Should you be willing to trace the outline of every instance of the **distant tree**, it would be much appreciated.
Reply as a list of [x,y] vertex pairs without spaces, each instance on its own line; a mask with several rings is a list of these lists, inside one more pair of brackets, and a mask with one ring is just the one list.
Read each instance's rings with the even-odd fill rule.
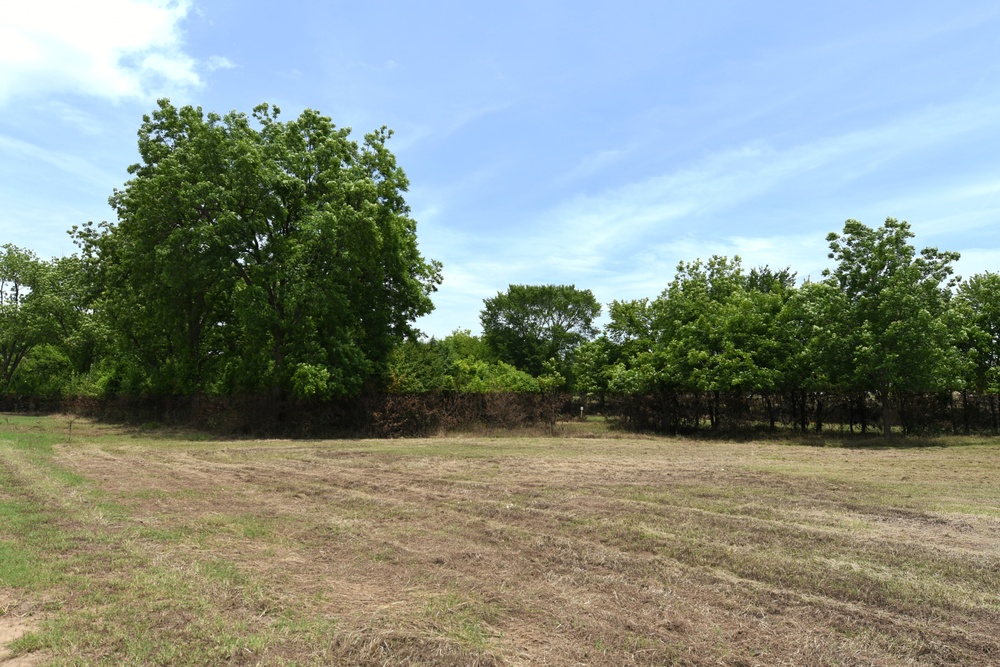
[[655,352],[662,387],[701,391],[717,391],[730,389],[726,368],[734,354],[727,354],[724,332],[727,328],[726,304],[741,289],[745,279],[739,259],[714,256],[707,261],[681,262],[670,285],[654,303]]
[[952,389],[960,380],[961,363],[948,317],[951,291],[958,281],[953,276],[953,264],[960,256],[955,252],[943,252],[934,247],[925,248],[918,254],[909,241],[914,235],[905,221],[888,218],[881,228],[872,229],[855,220],[847,220],[841,234],[831,233],[827,238],[830,248],[829,257],[838,263],[825,273],[839,287],[847,304],[845,315],[848,323],[850,359],[855,386],[867,388],[876,394],[882,406],[883,428],[886,438],[890,435],[890,401],[895,392]]
[[660,355],[654,353],[654,345],[659,337],[659,323],[654,323],[658,310],[659,300],[652,302],[645,298],[636,300],[614,301],[609,306],[610,322],[604,327],[609,346],[609,364],[604,374],[607,379],[607,390],[613,393],[624,394],[642,393],[661,387],[656,369],[660,364]]
[[497,358],[536,377],[547,373],[546,362],[556,360],[560,374],[567,375],[571,354],[577,347],[598,333],[592,322],[601,314],[601,306],[590,290],[580,290],[571,285],[510,285],[507,291],[484,301],[485,306],[480,315],[484,341]]
[[457,329],[440,341],[442,347],[447,353],[450,359],[454,360],[468,358],[487,361],[492,359],[489,348],[480,336],[473,335],[469,329]]
[[974,390],[990,394],[1000,393],[1000,274],[987,272],[973,276],[959,285],[956,302],[956,319],[965,326],[968,336],[964,346],[970,379],[969,383]]
[[543,388],[550,388],[558,379],[558,375],[550,373],[537,379],[507,363],[493,359],[484,342],[468,330],[457,330],[443,339],[409,340],[395,349],[389,357],[386,388],[392,393],[418,393],[448,391],[467,393],[536,392]]
[[24,361],[35,348],[53,340],[55,331],[54,323],[46,303],[44,287],[50,267],[32,252],[6,243],[0,249],[0,391],[8,391]]
[[648,299],[644,299],[621,301],[615,300],[609,306],[610,322],[606,325],[605,330],[608,340],[618,348],[620,357],[632,358],[642,352],[651,351],[654,337],[654,325],[653,320],[656,312]]
[[382,372],[391,350],[412,332],[413,319],[433,309],[429,296],[440,280],[439,264],[424,260],[417,248],[414,222],[403,196],[409,182],[385,145],[392,134],[384,128],[367,135],[360,145],[320,113],[308,109],[295,120],[278,122],[278,108],[258,105],[251,118],[235,111],[223,117],[188,106],[177,108],[162,99],[157,110],[144,118],[139,133],[140,163],[129,168],[132,178],[110,198],[119,222],[75,230],[86,258],[99,268],[98,308],[116,336],[117,389],[173,393],[258,391],[311,396],[351,393]]
[[704,262],[681,263],[670,286],[654,304],[656,335],[654,350],[658,354],[663,385],[699,391],[771,391],[777,384],[777,361],[778,357],[776,321],[788,288],[783,281],[756,270],[751,281],[742,268],[740,259],[715,256]]
[[774,391],[781,383],[780,365],[787,352],[783,347],[777,317],[794,288],[794,274],[787,269],[776,272],[764,266],[744,273],[739,259],[714,256],[707,261],[681,262],[669,287],[654,301],[613,302],[611,306],[611,321],[607,327],[608,338],[618,346],[618,360],[609,371],[609,386],[615,391]]
[[46,272],[43,289],[47,308],[54,322],[56,333],[55,345],[68,362],[70,386],[63,386],[66,393],[93,392],[94,370],[109,353],[110,333],[102,321],[95,316],[93,269],[77,255],[70,256],[54,259],[49,264],[50,270]]

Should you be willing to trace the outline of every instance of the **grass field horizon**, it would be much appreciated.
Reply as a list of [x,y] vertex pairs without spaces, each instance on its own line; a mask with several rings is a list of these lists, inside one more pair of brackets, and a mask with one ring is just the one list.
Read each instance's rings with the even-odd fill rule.
[[223,440],[159,429],[129,429],[63,416],[0,416],[0,645],[0,665],[774,665],[1000,665],[1000,440],[984,438],[903,441],[889,448],[878,438],[835,446],[836,440],[712,441],[608,433],[598,425],[566,424],[557,436],[461,436],[391,440]]

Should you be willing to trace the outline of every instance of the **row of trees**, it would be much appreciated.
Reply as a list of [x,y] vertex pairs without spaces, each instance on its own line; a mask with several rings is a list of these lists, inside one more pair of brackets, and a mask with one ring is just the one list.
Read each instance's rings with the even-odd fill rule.
[[421,393],[438,391],[485,392],[527,392],[567,390],[573,387],[574,361],[580,347],[599,334],[594,322],[603,309],[591,291],[563,285],[511,285],[507,291],[485,301],[481,315],[482,337],[472,335],[471,330],[457,330],[442,340],[410,340],[395,350],[390,359],[387,379],[389,391],[403,393]]
[[358,141],[313,110],[283,123],[276,108],[261,104],[250,116],[235,111],[223,117],[163,101],[138,129],[140,162],[129,168],[130,180],[109,199],[118,221],[73,228],[79,254],[46,262],[10,244],[0,250],[0,392],[24,395],[270,395],[276,397],[325,398],[375,391],[403,393],[572,391],[581,394],[662,394],[672,392],[741,392],[759,395],[828,392],[874,396],[884,407],[901,392],[954,391],[1000,393],[1000,276],[988,273],[963,281],[952,275],[957,253],[914,248],[909,224],[889,218],[877,229],[852,220],[828,239],[833,267],[820,280],[798,283],[792,269],[743,268],[738,257],[682,262],[668,287],[656,298],[612,302],[603,331],[595,325],[603,309],[591,292],[564,285],[514,285],[483,302],[480,337],[465,329],[440,340],[417,338],[412,322],[432,309],[431,295],[440,281],[440,265],[419,255],[415,223],[403,196],[409,183],[386,144],[392,133],[383,128]]
[[[819,280],[798,284],[791,269],[743,268],[739,258],[713,257],[707,261],[682,262],[669,286],[657,298],[611,302],[610,321],[599,336],[592,325],[601,308],[590,293],[570,287],[511,286],[509,292],[487,300],[481,316],[482,340],[460,331],[441,341],[412,342],[396,351],[390,368],[394,387],[414,391],[484,386],[462,373],[475,363],[485,370],[494,369],[493,386],[504,386],[506,368],[527,372],[539,380],[539,388],[558,386],[583,394],[642,394],[672,392],[739,392],[765,395],[810,392],[871,395],[884,407],[901,393],[948,391],[1000,392],[1000,275],[987,273],[962,281],[952,274],[958,254],[928,247],[917,253],[909,224],[890,218],[877,229],[853,220],[827,238],[834,266]],[[514,391],[528,383],[522,379],[505,387]],[[888,432],[889,410],[881,411]]]
[[[583,394],[700,391],[790,392],[803,391],[870,392],[885,404],[895,392],[963,390],[1000,393],[1000,276],[988,272],[960,282],[951,272],[958,254],[928,248],[916,253],[908,224],[890,218],[876,230],[852,220],[828,239],[835,266],[820,280],[797,284],[791,269],[743,268],[738,257],[682,262],[669,285],[658,298],[613,302],[603,332],[594,325],[602,309],[591,291],[556,285],[515,285],[483,303],[480,337],[465,329],[440,340],[413,337],[411,319],[430,308],[428,295],[436,282],[436,266],[420,260],[387,277],[386,258],[356,257],[373,238],[360,242],[357,254],[340,238],[362,226],[377,231],[377,215],[361,226],[342,211],[286,217],[283,235],[266,215],[260,219],[260,234],[247,232],[243,246],[224,235],[227,205],[201,206],[195,219],[181,225],[158,208],[122,203],[120,224],[74,231],[84,250],[81,255],[45,262],[9,244],[0,251],[0,380],[4,392],[41,395],[84,393],[234,393],[277,392],[300,397],[346,395],[365,387],[403,393],[567,390]],[[147,182],[136,179],[114,197],[142,199]],[[339,239],[335,245],[314,247],[326,234]],[[170,187],[181,191],[192,175]],[[217,197],[229,190],[216,185]]]

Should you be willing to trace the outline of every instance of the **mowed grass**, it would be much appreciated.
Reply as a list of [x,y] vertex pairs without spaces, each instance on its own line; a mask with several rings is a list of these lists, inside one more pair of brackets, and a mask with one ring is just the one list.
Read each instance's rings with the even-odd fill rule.
[[58,665],[925,665],[1000,665],[1000,443],[989,440],[920,441],[918,447],[828,446],[823,441],[738,443],[628,436],[581,424],[564,427],[561,437],[459,437],[382,441],[216,441],[147,429],[134,432],[64,418],[0,417],[0,623],[29,620],[33,628],[8,647],[21,660]]

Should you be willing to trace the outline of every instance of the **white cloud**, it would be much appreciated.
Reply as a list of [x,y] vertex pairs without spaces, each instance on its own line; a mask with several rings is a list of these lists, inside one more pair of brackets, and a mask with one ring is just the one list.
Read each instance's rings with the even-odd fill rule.
[[211,72],[222,69],[233,69],[237,67],[237,65],[225,57],[216,55],[208,58],[205,63],[206,69]]
[[619,163],[633,151],[631,147],[627,149],[615,149],[605,150],[583,157],[571,170],[555,179],[557,183],[564,184],[569,183],[598,174]]
[[183,52],[179,25],[190,9],[190,0],[36,0],[32,2],[6,3],[0,23],[0,104],[16,96],[63,92],[104,97],[114,100],[155,96],[163,91],[201,85],[195,60]]

